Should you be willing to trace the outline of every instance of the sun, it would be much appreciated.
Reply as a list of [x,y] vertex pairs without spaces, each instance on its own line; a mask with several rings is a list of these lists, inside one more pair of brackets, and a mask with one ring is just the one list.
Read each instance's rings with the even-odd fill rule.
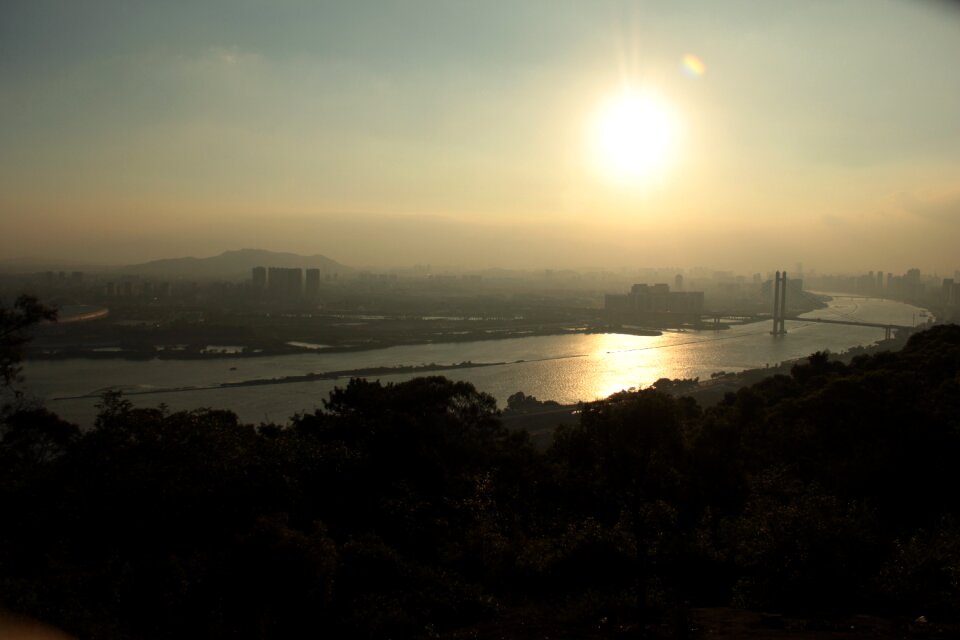
[[676,143],[677,127],[674,115],[668,105],[653,92],[634,89],[628,89],[612,97],[601,106],[592,127],[591,137],[596,161],[602,174],[614,179],[636,183],[647,183],[658,179],[669,163]]

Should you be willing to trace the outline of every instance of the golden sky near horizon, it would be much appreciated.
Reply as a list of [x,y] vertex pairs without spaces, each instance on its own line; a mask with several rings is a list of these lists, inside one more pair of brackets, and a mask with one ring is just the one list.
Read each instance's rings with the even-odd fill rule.
[[901,0],[783,3],[725,0],[708,3],[578,1],[498,2],[328,2],[236,0],[185,2],[13,1],[0,6],[0,257],[53,256],[88,262],[130,262],[185,255],[205,256],[244,246],[327,255],[345,264],[555,267],[703,265],[752,271],[800,262],[820,270],[923,270],[951,275],[960,265],[960,72],[960,12],[945,3]]

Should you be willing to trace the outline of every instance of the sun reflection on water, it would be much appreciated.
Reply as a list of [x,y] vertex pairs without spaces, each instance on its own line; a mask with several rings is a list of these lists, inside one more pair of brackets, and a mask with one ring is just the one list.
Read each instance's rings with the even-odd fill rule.
[[656,337],[615,334],[603,334],[598,336],[592,345],[594,353],[581,364],[582,374],[581,380],[592,390],[592,398],[604,398],[614,393],[631,388],[639,389],[648,387],[658,379],[683,368],[676,349],[664,348],[679,341],[676,335],[666,335]]

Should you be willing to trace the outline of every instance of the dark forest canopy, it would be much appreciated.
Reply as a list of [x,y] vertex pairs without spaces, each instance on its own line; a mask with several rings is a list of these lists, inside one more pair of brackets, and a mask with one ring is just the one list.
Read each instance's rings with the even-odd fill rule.
[[524,434],[503,428],[493,398],[464,383],[434,376],[388,385],[357,379],[333,393],[321,411],[295,416],[289,425],[242,425],[231,411],[136,409],[118,395],[105,396],[95,428],[84,432],[42,409],[23,409],[6,416],[0,446],[0,602],[87,638],[142,638],[432,637],[520,612],[536,612],[571,628],[619,630],[682,636],[687,607],[724,605],[816,616],[866,612],[955,623],[960,615],[960,416],[960,327],[946,324],[913,336],[901,352],[859,356],[847,366],[816,353],[790,372],[742,389],[709,410],[653,389],[621,393],[583,406],[579,425],[558,429],[551,449],[538,453]]

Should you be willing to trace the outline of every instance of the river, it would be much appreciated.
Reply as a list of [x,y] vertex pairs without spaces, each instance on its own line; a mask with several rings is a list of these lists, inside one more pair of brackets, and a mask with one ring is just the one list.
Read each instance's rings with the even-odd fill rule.
[[[508,396],[520,390],[539,399],[570,403],[601,398],[623,389],[647,387],[659,378],[707,378],[716,371],[734,372],[803,357],[819,350],[842,351],[854,346],[874,344],[885,336],[881,328],[810,323],[799,320],[786,322],[787,336],[770,336],[770,322],[741,325],[724,331],[668,332],[656,337],[615,334],[583,334],[529,337],[471,342],[415,345],[346,353],[317,353],[241,359],[125,361],[81,359],[27,362],[24,367],[27,390],[64,418],[86,426],[93,422],[97,394],[109,388],[125,389],[136,406],[155,406],[163,402],[173,410],[207,407],[233,409],[243,421],[285,423],[292,414],[317,409],[335,386],[343,386],[348,380],[320,380],[261,386],[207,388],[223,383],[383,366],[410,366],[466,362],[503,364],[438,372],[449,377],[464,380],[493,395],[503,407]],[[917,307],[887,300],[836,297],[826,309],[811,312],[805,316],[906,325],[925,320]],[[397,382],[419,375],[410,372],[378,376],[383,382]],[[142,394],[135,393],[187,387],[198,389]]]

